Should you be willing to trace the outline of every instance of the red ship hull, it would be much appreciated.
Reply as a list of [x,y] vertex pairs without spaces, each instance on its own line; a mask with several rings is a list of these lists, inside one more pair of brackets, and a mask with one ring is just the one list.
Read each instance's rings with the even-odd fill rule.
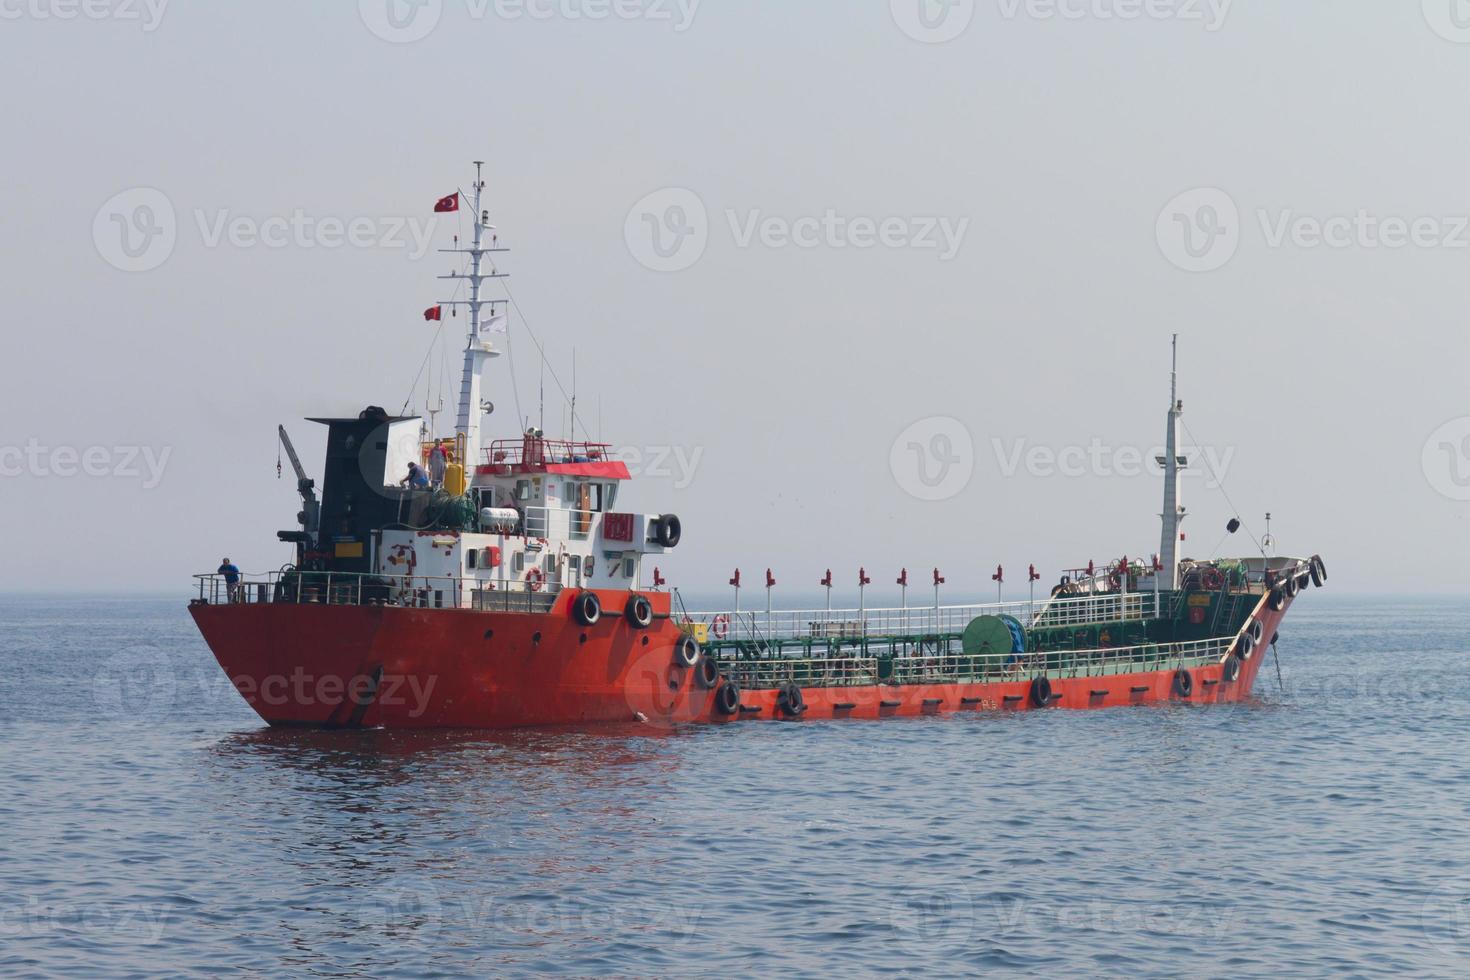
[[[743,690],[740,710],[731,716],[718,713],[714,691],[702,686],[695,670],[675,664],[674,647],[682,633],[669,616],[669,595],[652,594],[656,617],[651,628],[640,630],[611,614],[585,628],[570,615],[571,595],[561,597],[549,615],[447,609],[272,603],[258,605],[194,604],[189,611],[226,674],[261,718],[275,726],[425,728],[499,728],[640,721],[671,724],[782,718],[776,690]],[[805,719],[901,717],[961,711],[1034,710],[1029,674],[1011,680],[968,683],[816,687],[804,689]],[[1229,703],[1248,699],[1266,652],[1263,644],[1230,681],[1219,662],[1192,670],[1192,692],[1181,697],[1173,670],[1051,679],[1052,707],[1083,709],[1168,702]],[[1268,638],[1275,633],[1290,601],[1275,611],[1263,600],[1254,614]],[[612,609],[616,592],[601,596]]]

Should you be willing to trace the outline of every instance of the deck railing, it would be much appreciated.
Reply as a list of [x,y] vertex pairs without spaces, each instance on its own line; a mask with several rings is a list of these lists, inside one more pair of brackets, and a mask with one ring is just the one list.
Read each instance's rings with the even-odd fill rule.
[[599,461],[611,458],[611,445],[602,443],[556,440],[526,436],[518,439],[495,441],[490,447],[482,450],[482,464],[496,466],[539,468],[548,464]]
[[720,661],[720,672],[747,690],[770,689],[789,681],[804,687],[857,687],[888,683],[900,685],[986,682],[1025,680],[1040,674],[1072,678],[1148,672],[1203,666],[1221,661],[1234,643],[1233,636],[1208,640],[1102,649],[1019,654],[967,654],[927,650],[886,658],[867,656],[811,658],[755,657]]
[[238,583],[229,584],[221,573],[196,575],[197,599],[213,604],[258,604],[281,603],[335,605],[365,605],[386,604],[424,608],[468,608],[499,611],[548,612],[561,586],[548,582],[534,590],[525,582],[488,582],[474,578],[421,576],[384,576],[339,572],[289,572],[242,575]]
[[1159,617],[1161,597],[1151,592],[1095,595],[1073,598],[968,605],[895,608],[698,612],[689,615],[690,621],[704,626],[711,640],[756,643],[798,639],[851,639],[928,634],[941,635],[962,633],[973,619],[990,614],[1015,617],[1026,629],[1135,622]]

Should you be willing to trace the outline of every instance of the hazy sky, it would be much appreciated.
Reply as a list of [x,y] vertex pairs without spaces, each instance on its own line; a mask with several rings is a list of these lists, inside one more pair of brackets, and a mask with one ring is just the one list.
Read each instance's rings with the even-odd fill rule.
[[[0,416],[5,589],[178,589],[227,554],[253,572],[289,559],[273,532],[292,526],[298,505],[291,480],[276,480],[275,424],[285,422],[317,474],[323,433],[299,418],[403,404],[436,333],[423,319],[452,263],[422,245],[447,246],[458,222],[431,224],[434,200],[470,183],[470,160],[483,160],[515,297],[566,380],[575,346],[583,421],[638,454],[647,477],[624,492],[623,506],[682,515],[686,541],[662,569],[677,585],[708,593],[740,566],[751,583],[770,565],[785,590],[809,592],[829,565],[850,593],[860,564],[884,586],[906,565],[917,581],[940,565],[952,599],[994,594],[988,576],[1002,562],[1017,596],[1030,561],[1052,582],[1063,567],[1158,550],[1159,480],[1138,465],[1164,437],[1170,333],[1180,333],[1185,424],[1216,461],[1232,504],[1202,474],[1185,484],[1187,555],[1209,556],[1234,512],[1259,536],[1268,510],[1281,552],[1323,555],[1341,590],[1458,590],[1470,504],[1470,335],[1470,189],[1464,103],[1470,88],[1470,13],[1449,0],[1374,3],[1175,0],[893,0],[623,0],[286,2],[0,0],[5,178],[0,187],[7,409]],[[518,429],[508,360],[490,368],[491,436]],[[519,319],[512,330],[522,410],[535,414],[538,362]],[[453,403],[461,320],[445,320],[455,342],[428,355],[436,391],[447,364]],[[547,430],[558,435],[562,413],[548,380]],[[1253,551],[1244,531],[1220,551]]]

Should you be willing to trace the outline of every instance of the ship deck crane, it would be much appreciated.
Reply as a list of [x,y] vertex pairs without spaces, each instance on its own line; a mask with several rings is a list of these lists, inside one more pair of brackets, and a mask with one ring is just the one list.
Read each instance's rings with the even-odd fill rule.
[[295,532],[282,531],[277,533],[280,540],[310,545],[315,548],[320,526],[320,503],[316,497],[314,481],[307,476],[294,447],[284,426],[279,424],[278,429],[279,438],[297,478],[297,489],[303,500],[303,509],[298,515],[298,520],[304,530]]

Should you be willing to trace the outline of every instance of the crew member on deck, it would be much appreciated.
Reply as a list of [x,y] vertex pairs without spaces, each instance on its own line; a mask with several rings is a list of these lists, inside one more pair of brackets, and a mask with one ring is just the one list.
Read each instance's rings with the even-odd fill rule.
[[411,461],[408,465],[408,472],[406,477],[400,481],[400,486],[412,489],[428,489],[430,485],[429,476],[415,463]]
[[226,584],[228,601],[234,603],[238,601],[240,589],[240,580],[241,574],[239,568],[232,563],[229,558],[225,557],[216,573],[223,576]]
[[428,457],[428,465],[432,484],[435,489],[442,487],[445,477],[447,466],[447,457],[442,440],[437,440]]

